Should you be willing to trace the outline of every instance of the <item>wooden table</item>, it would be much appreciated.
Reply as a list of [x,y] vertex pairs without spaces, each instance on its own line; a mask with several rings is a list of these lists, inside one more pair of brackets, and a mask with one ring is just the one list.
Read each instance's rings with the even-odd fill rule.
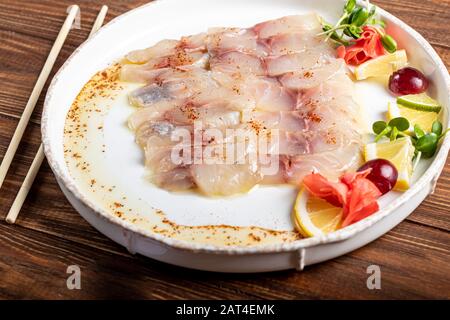
[[[39,120],[45,95],[42,95],[0,194],[0,298],[9,299],[35,298],[54,299],[130,298],[171,299],[187,298],[198,299],[251,299],[346,298],[350,299],[375,298],[450,298],[450,161],[448,161],[435,192],[407,219],[387,234],[367,246],[337,259],[307,268],[302,272],[292,271],[252,275],[218,274],[182,269],[139,256],[134,256],[89,226],[70,205],[61,192],[47,163],[41,169],[16,225],[8,225],[3,220],[24,177],[40,142]],[[0,0],[0,158],[4,156],[8,144],[39,73],[66,15],[66,8],[72,1],[30,0]],[[450,36],[447,29],[450,22],[450,0],[379,0],[373,2],[388,10],[423,34],[440,55],[446,64],[450,67]],[[109,5],[108,20],[146,2],[142,0],[116,1],[78,0],[82,14],[81,29],[71,31],[53,71],[58,69],[76,47],[86,39],[101,4]],[[66,286],[67,266],[80,265],[82,273],[82,290],[68,290]],[[366,286],[367,277],[366,268],[373,264],[381,266],[382,290],[368,290]]]

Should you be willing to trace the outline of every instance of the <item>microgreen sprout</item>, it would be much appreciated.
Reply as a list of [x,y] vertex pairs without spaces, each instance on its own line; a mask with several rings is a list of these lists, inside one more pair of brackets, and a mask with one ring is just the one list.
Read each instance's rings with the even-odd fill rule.
[[383,46],[389,53],[394,53],[396,50],[397,52],[397,43],[394,38],[389,35],[385,33],[384,29],[377,26],[375,28],[381,38],[381,42]]
[[385,34],[381,37],[381,41],[383,46],[389,53],[394,53],[396,50],[397,52],[397,42],[389,35]]
[[425,158],[429,158],[433,157],[436,152],[438,145],[439,141],[450,131],[450,128],[443,132],[443,128],[442,124],[438,121],[434,121],[432,127],[431,132],[426,133],[417,123],[414,127],[414,132],[415,136],[413,141],[417,155],[418,154]]
[[410,127],[409,121],[403,117],[398,117],[391,120],[387,123],[384,121],[377,121],[372,124],[372,129],[376,136],[374,142],[378,142],[381,138],[386,137],[393,141],[400,137],[409,137],[411,140],[415,148],[415,154],[413,166],[415,168],[421,158],[430,158],[434,156],[438,147],[440,140],[445,137],[448,132],[450,132],[450,127],[444,131],[442,123],[438,121],[434,121],[432,125],[431,132],[426,132],[417,124],[414,125],[413,133],[407,134],[406,132]]
[[408,136],[403,132],[409,129],[410,125],[409,121],[403,117],[398,117],[393,119],[387,123],[384,121],[378,121],[374,123],[372,127],[373,131],[376,135],[375,142],[378,142],[381,138],[386,136],[392,141],[396,140],[399,136],[402,137]]
[[[326,40],[331,38],[335,41],[340,43],[347,40],[343,37],[345,35],[352,38],[357,39],[361,36],[363,26],[370,24],[378,24],[379,20],[374,19],[376,12],[376,6],[372,5],[367,0],[367,7],[361,7],[357,5],[355,0],[348,0],[344,6],[343,13],[337,23],[333,26],[327,23],[323,23],[323,32],[318,35],[327,35]],[[337,31],[342,30],[341,34],[337,33]]]
[[331,39],[337,43],[347,46],[349,42],[348,38],[353,39],[359,39],[363,31],[363,27],[367,25],[375,26],[381,37],[382,46],[390,53],[397,51],[397,44],[395,40],[384,32],[385,25],[384,21],[380,20],[375,17],[377,7],[366,0],[366,6],[364,7],[357,5],[355,0],[348,0],[344,6],[342,15],[334,26],[322,20],[322,26],[323,32],[318,35],[326,35],[325,41]]

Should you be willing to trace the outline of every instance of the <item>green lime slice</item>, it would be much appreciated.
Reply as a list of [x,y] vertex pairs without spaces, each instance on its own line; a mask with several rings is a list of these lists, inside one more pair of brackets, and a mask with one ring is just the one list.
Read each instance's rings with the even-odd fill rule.
[[440,113],[441,107],[438,102],[430,97],[424,93],[419,94],[414,94],[402,96],[397,98],[397,103],[407,108],[427,112],[431,112]]

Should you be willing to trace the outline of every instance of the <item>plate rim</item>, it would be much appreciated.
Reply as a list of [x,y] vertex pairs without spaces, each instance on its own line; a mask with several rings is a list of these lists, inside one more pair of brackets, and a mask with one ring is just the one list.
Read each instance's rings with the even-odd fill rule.
[[[413,187],[388,204],[386,208],[352,225],[329,234],[315,237],[300,239],[292,242],[263,245],[244,246],[224,246],[189,242],[171,238],[158,234],[153,233],[112,215],[85,196],[78,186],[64,169],[54,154],[49,126],[50,118],[50,109],[53,93],[60,76],[78,53],[88,44],[94,41],[99,35],[107,30],[112,26],[137,11],[159,4],[163,0],[156,0],[133,9],[113,19],[89,39],[82,43],[65,62],[55,75],[50,84],[45,99],[41,123],[42,141],[46,157],[51,168],[55,175],[73,195],[91,210],[95,214],[118,226],[144,237],[155,240],[165,245],[179,249],[201,252],[224,254],[245,254],[291,252],[322,244],[346,240],[367,229],[387,216],[418,193],[418,191],[430,184],[434,185],[441,173],[450,149],[450,135],[447,135],[442,143],[438,153],[433,161]],[[380,15],[398,26],[413,37],[431,58],[436,65],[438,71],[443,77],[449,94],[448,109],[450,109],[450,76],[442,60],[426,39],[406,23],[378,6]],[[447,127],[450,127],[450,115],[447,122]],[[176,2],[173,0],[164,0],[164,2]]]

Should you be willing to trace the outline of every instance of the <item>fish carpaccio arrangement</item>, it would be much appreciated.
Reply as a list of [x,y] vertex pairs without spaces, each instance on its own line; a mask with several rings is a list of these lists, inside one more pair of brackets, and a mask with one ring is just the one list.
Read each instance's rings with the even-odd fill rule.
[[[258,184],[300,184],[305,175],[316,171],[329,178],[336,178],[349,170],[355,170],[361,163],[361,144],[358,105],[354,99],[354,83],[348,76],[345,60],[337,57],[333,43],[318,35],[323,30],[318,15],[295,15],[260,23],[250,28],[213,28],[204,33],[183,37],[179,40],[163,40],[149,48],[132,52],[127,55],[121,70],[121,80],[146,84],[129,95],[129,102],[138,108],[129,120],[129,126],[135,133],[137,142],[145,152],[145,163],[153,183],[168,190],[175,191],[195,189],[208,196],[229,195],[246,192]],[[194,139],[196,122],[201,122],[203,133],[212,128],[226,137],[227,130],[233,129],[239,136],[266,137],[276,130],[278,140],[263,151],[253,142],[258,140],[245,140],[243,153],[231,159],[226,151],[213,153],[209,157],[221,157],[222,162],[192,161],[173,162],[172,150],[179,142],[172,138],[174,130],[182,128],[192,136],[192,155],[199,148],[209,147],[213,150],[226,149],[227,138],[219,141],[203,134],[199,140]],[[261,156],[250,158],[250,154],[266,152],[276,170],[264,170],[268,163],[260,163]]]
[[[378,199],[393,190],[402,192],[408,190],[413,183],[413,174],[420,160],[434,157],[442,140],[450,130],[442,127],[442,105],[432,98],[435,86],[427,75],[409,64],[407,53],[387,31],[393,31],[378,14],[376,6],[366,3],[362,7],[354,0],[348,0],[343,7],[342,16],[331,24],[315,13],[288,16],[260,23],[250,28],[212,28],[202,33],[183,37],[178,40],[162,40],[149,48],[131,52],[113,67],[112,82],[117,88],[128,82],[125,93],[134,109],[127,123],[135,135],[136,142],[144,151],[145,166],[151,182],[162,189],[169,191],[195,190],[208,197],[227,196],[246,193],[256,186],[289,184],[298,189],[292,208],[294,227],[304,236],[321,236],[356,223],[379,211]],[[365,110],[361,110],[356,98],[355,82],[376,79],[368,85],[383,87],[392,99],[374,102],[386,107],[384,115],[372,124],[372,135],[364,126]],[[83,140],[85,125],[76,122],[80,109],[78,103],[74,103],[68,118],[66,133],[70,139],[71,132],[80,133]],[[77,170],[88,166],[79,159],[80,145],[67,145]],[[91,178],[90,185],[110,190]],[[201,198],[189,197],[202,206]],[[94,129],[103,128],[101,120],[99,126],[91,125]],[[177,201],[177,194],[171,193],[170,197]],[[117,211],[118,204],[114,202],[112,209]],[[87,110],[95,109],[84,103]]]

